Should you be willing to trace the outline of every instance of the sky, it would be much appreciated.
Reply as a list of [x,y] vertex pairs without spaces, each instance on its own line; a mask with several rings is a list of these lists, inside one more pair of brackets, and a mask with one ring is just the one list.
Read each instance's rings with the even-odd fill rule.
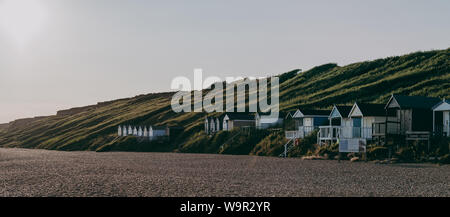
[[130,0],[0,0],[0,123],[7,122],[20,118],[55,114],[57,110],[92,104],[99,102],[154,92],[170,91],[172,79],[178,76],[193,78],[193,69],[202,68],[204,76],[250,76],[257,77],[273,75],[296,69],[307,69],[330,62],[344,65],[355,62],[405,54],[421,50],[444,49],[450,47],[450,1],[446,0],[373,0],[369,1],[361,0],[268,1],[264,0],[174,0],[168,1]]

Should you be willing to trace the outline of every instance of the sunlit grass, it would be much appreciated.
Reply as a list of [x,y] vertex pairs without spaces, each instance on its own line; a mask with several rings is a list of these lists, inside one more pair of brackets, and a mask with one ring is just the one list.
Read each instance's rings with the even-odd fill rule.
[[[280,87],[280,104],[282,111],[292,111],[301,106],[311,108],[329,108],[334,104],[352,104],[355,100],[367,102],[385,103],[391,94],[418,95],[446,98],[450,99],[450,62],[449,57],[450,49],[440,51],[418,52],[407,55],[357,63],[341,67],[334,64],[323,65],[297,75],[297,71],[292,71],[282,76]],[[204,113],[185,113],[177,114],[172,111],[170,105],[171,93],[158,93],[139,96],[112,102],[96,109],[68,116],[53,116],[34,120],[20,127],[11,127],[7,130],[0,128],[0,145],[10,147],[42,148],[47,149],[70,150],[96,150],[106,145],[110,148],[119,147],[111,143],[121,142],[114,140],[118,125],[128,124],[137,125],[156,125],[183,126],[184,132],[174,142],[185,150],[193,150],[189,145],[192,141],[186,143],[191,137],[196,136],[199,140],[204,139],[204,135],[197,134],[203,130]],[[267,147],[269,137],[265,138],[262,143],[254,142],[260,146],[258,150],[273,150]],[[254,150],[254,154],[261,154],[261,151]],[[273,136],[280,143],[280,138]]]

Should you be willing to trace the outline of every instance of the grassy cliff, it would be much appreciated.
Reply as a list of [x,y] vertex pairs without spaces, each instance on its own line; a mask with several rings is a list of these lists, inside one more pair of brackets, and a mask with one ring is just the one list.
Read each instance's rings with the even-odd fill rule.
[[[204,113],[186,113],[176,114],[171,109],[170,103],[171,97],[174,93],[154,93],[102,103],[93,106],[58,112],[59,115],[19,120],[0,126],[0,146],[7,147],[39,148],[61,150],[126,150],[169,151],[176,150],[196,151],[190,138],[200,132],[203,128]],[[450,49],[436,51],[418,52],[402,56],[381,59],[351,64],[346,66],[338,66],[334,64],[326,64],[301,73],[295,70],[280,75],[280,102],[282,111],[291,111],[300,106],[315,108],[329,108],[334,104],[351,104],[356,101],[385,103],[391,94],[416,95],[450,98]],[[122,124],[145,125],[176,125],[184,127],[184,132],[177,138],[173,138],[170,148],[152,149],[137,147],[133,142],[123,138],[115,138],[117,126]],[[261,155],[261,150],[267,149],[271,153],[280,147],[269,148],[270,142],[265,138],[255,144],[255,148],[248,147],[250,153]],[[278,140],[278,135],[269,135]],[[218,150],[206,150],[211,153]]]

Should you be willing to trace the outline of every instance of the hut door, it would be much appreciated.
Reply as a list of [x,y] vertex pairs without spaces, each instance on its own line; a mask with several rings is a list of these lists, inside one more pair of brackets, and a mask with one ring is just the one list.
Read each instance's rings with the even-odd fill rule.
[[412,131],[412,110],[399,110],[400,122],[401,133],[404,134],[408,131]]
[[353,138],[360,138],[361,136],[361,130],[362,122],[362,118],[352,118],[353,122]]
[[301,129],[303,126],[303,118],[297,118],[299,119],[295,119],[295,126],[296,124],[295,129],[297,130],[301,130]]
[[450,112],[448,111],[447,111],[443,113],[444,125],[444,133],[445,131],[448,137],[450,134]]
[[407,131],[411,131],[413,130],[412,127],[412,115],[413,111],[411,110],[406,110],[405,113],[405,122],[407,127],[406,128]]

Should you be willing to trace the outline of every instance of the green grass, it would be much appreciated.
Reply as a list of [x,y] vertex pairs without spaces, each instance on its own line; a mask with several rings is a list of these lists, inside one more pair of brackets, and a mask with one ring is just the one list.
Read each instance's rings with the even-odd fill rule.
[[[326,64],[298,74],[298,69],[280,75],[280,104],[282,111],[292,111],[301,106],[311,108],[330,108],[334,104],[351,104],[355,101],[385,103],[391,94],[418,95],[446,98],[450,98],[450,49],[436,51],[418,52],[402,56],[381,59],[351,64],[346,66],[338,66],[334,64]],[[146,125],[178,125],[184,127],[184,132],[176,138],[171,139],[170,149],[164,151],[203,152],[218,152],[217,147],[207,148],[202,147],[211,139],[197,133],[203,130],[204,113],[184,113],[178,114],[171,111],[170,100],[173,93],[153,93],[114,101],[103,105],[95,109],[68,116],[52,116],[31,120],[26,124],[19,125],[14,122],[10,123],[8,129],[0,128],[0,146],[10,147],[36,148],[62,150],[135,150],[139,151],[154,150],[135,147],[130,142],[114,139],[119,124]],[[262,155],[275,155],[274,151],[282,142],[279,136],[271,135],[261,135],[248,147],[227,147],[223,153],[233,153],[233,152]],[[193,142],[192,137],[199,141]],[[219,142],[221,138],[215,138]]]

